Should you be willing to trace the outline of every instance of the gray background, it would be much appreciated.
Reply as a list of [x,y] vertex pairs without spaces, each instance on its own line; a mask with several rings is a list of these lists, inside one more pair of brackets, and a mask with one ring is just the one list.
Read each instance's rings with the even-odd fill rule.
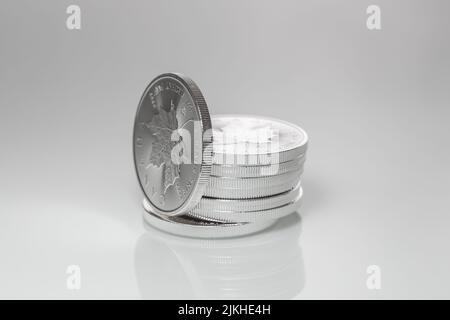
[[[170,297],[210,298],[216,297],[361,298],[450,298],[449,168],[450,34],[449,1],[196,1],[0,1],[0,298],[147,298]],[[288,120],[305,128],[311,139],[304,177],[304,206],[300,209],[301,221],[285,220],[288,231],[281,225],[257,236],[225,242],[182,240],[151,230],[145,231],[142,220],[141,195],[133,169],[131,139],[134,114],[143,89],[154,76],[172,70],[191,76],[203,90],[212,114],[227,113],[259,114]],[[82,8],[82,30],[70,32],[65,26],[67,6],[74,3]],[[370,32],[366,27],[366,7],[372,3],[381,6],[382,30]],[[66,289],[66,267],[73,264],[81,266],[82,290]],[[366,268],[375,263],[382,271],[382,290],[368,290]]]

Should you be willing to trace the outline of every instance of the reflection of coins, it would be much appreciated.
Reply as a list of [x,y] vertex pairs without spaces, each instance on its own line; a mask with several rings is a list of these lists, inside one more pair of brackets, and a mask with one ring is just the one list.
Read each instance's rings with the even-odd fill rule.
[[304,264],[299,240],[301,229],[301,222],[297,213],[279,220],[276,225],[262,232],[245,237],[226,239],[202,239],[182,238],[171,235],[149,227],[151,232],[143,234],[138,240],[135,251],[135,269],[139,290],[143,299],[291,299],[297,296],[303,288],[305,283]]
[[[140,101],[136,116],[134,128],[133,144],[136,172],[143,191],[153,212],[170,216],[180,214],[188,211],[195,206],[203,194],[209,177],[211,164],[211,123],[206,103],[199,89],[191,79],[177,74],[163,74],[154,79],[146,89]],[[194,149],[193,155],[185,156]]]

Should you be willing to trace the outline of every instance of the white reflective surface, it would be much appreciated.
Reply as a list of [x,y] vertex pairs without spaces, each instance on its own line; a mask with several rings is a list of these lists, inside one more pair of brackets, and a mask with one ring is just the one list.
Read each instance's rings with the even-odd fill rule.
[[[224,239],[208,240],[176,237],[158,231],[152,228],[138,239],[135,252],[135,264],[138,287],[143,298],[148,299],[170,298],[185,299],[292,299],[304,288],[304,267],[299,238],[301,227],[299,215],[295,213],[279,221],[277,225],[257,234],[233,239]],[[269,257],[268,252],[272,253]]]
[[[366,27],[366,4],[359,1],[244,1],[239,9],[230,1],[133,1],[132,7],[125,1],[77,1],[82,13],[82,30],[70,31],[65,28],[66,4],[60,1],[28,1],[6,0],[1,3],[0,20],[0,284],[0,298],[94,298],[211,297],[225,296],[315,298],[450,298],[449,131],[450,108],[449,1],[381,1],[382,30],[369,32]],[[285,119],[304,128],[310,139],[302,184],[304,192],[301,220],[286,234],[277,228],[253,239],[236,240],[237,247],[203,248],[201,242],[175,238],[144,230],[140,192],[134,172],[131,143],[133,120],[142,90],[155,75],[174,70],[191,76],[201,88],[213,114],[244,113]],[[381,290],[369,290],[367,268],[376,264],[381,270]],[[80,266],[81,289],[72,291],[74,274],[65,273],[70,265]]]

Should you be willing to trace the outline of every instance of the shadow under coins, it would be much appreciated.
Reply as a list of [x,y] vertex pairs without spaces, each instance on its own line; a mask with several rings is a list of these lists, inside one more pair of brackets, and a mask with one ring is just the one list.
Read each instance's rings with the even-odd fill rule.
[[230,239],[213,239],[209,240],[180,237],[166,233],[151,227],[138,239],[135,250],[135,270],[139,289],[143,299],[289,299],[294,297],[303,289],[305,282],[304,266],[299,239],[301,228],[301,220],[297,212],[283,218],[270,228],[256,234]]

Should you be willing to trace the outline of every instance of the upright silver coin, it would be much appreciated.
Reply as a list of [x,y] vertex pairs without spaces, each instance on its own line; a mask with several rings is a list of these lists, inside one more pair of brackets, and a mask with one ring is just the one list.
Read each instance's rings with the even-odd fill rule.
[[160,215],[173,216],[185,213],[191,209],[198,203],[204,192],[210,176],[212,143],[211,120],[206,103],[198,87],[190,78],[177,74],[161,74],[153,80],[144,91],[137,110],[134,126],[133,147],[135,167],[138,179],[149,205],[151,211]]
[[215,115],[212,119],[214,141],[213,150],[213,163],[221,165],[265,165],[286,162],[302,156],[306,153],[308,140],[308,137],[305,131],[299,127],[291,123],[276,119],[250,115]]

